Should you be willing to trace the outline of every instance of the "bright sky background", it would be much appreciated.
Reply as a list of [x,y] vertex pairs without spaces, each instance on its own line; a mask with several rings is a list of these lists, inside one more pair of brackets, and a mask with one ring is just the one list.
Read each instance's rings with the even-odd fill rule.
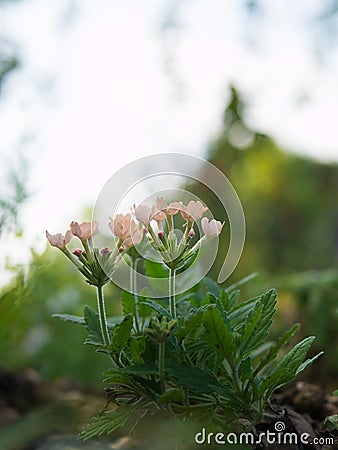
[[[338,67],[337,48],[327,53],[323,64],[319,63],[316,51],[321,42],[318,27],[312,20],[321,3],[315,0],[301,0],[291,3],[280,0],[264,1],[265,15],[249,17],[238,0],[181,1],[157,0],[102,0],[98,2],[86,0],[26,0],[5,4],[0,11],[0,35],[14,45],[22,61],[21,68],[9,76],[2,90],[0,101],[0,160],[2,168],[14,162],[18,150],[29,160],[28,188],[32,196],[22,211],[21,220],[25,234],[24,243],[7,242],[22,259],[28,254],[30,245],[43,250],[45,243],[44,232],[47,227],[51,233],[65,230],[71,220],[76,219],[81,211],[94,203],[104,183],[118,168],[139,157],[155,153],[172,151],[205,156],[207,145],[221,129],[222,114],[228,97],[228,86],[231,81],[240,89],[248,103],[247,120],[253,127],[270,134],[287,149],[325,160],[338,160]],[[170,26],[170,18],[174,19],[176,26]]]

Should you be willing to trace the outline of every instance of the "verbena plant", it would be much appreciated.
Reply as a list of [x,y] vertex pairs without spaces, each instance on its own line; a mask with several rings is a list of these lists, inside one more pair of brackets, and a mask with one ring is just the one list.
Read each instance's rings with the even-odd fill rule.
[[[240,419],[253,426],[266,414],[271,394],[278,388],[291,381],[320,355],[304,360],[315,337],[305,338],[280,359],[279,353],[298,329],[298,325],[294,325],[275,342],[266,341],[276,308],[277,294],[274,288],[259,296],[240,302],[236,285],[224,290],[207,278],[199,284],[199,289],[192,290],[186,295],[175,295],[176,272],[194,263],[202,246],[221,233],[222,224],[214,219],[210,221],[203,216],[207,208],[199,202],[192,201],[186,206],[179,202],[168,204],[160,197],[153,208],[143,205],[134,208],[135,221],[130,214],[117,216],[108,223],[115,239],[112,249],[105,247],[100,250],[94,247],[92,237],[99,232],[97,222],[72,223],[66,234],[47,235],[49,242],[60,249],[73,262],[89,284],[95,286],[97,291],[97,311],[85,305],[83,318],[59,313],[56,317],[85,326],[89,332],[85,344],[94,346],[96,351],[108,355],[111,367],[104,373],[104,381],[107,385],[107,405],[85,428],[80,435],[83,440],[111,433],[120,428],[132,431],[140,420],[147,416],[160,415],[180,421],[201,420],[226,429]],[[136,248],[146,240],[155,248],[167,269],[169,295],[162,300],[151,298],[148,294],[136,295],[134,270],[131,270],[131,292],[122,291],[121,298],[123,316],[119,318],[106,318],[103,288],[122,260],[129,260],[131,269],[143,260]],[[71,252],[67,246],[73,235],[80,239],[82,247]],[[176,234],[174,220],[180,216],[184,222],[183,233]],[[203,237],[195,238],[196,223],[201,219]],[[155,264],[145,264],[149,276],[153,276]]]

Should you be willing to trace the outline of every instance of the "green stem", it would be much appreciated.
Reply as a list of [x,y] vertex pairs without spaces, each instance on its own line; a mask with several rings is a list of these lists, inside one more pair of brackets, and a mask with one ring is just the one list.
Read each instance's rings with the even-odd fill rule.
[[170,312],[173,318],[176,318],[176,304],[175,293],[176,273],[176,269],[170,268],[169,269],[169,280],[168,278],[169,286],[169,302]]
[[105,306],[104,301],[103,289],[102,285],[98,285],[97,288],[97,297],[98,311],[101,330],[103,340],[105,347],[109,348],[110,344],[110,339],[108,331],[106,316]]
[[165,383],[164,370],[165,350],[165,342],[160,342],[159,345],[159,374],[161,390],[162,393],[165,392]]
[[132,256],[131,257],[131,262],[130,283],[130,290],[133,295],[134,295],[135,305],[135,327],[136,331],[139,335],[140,332],[139,317],[139,310],[138,297],[136,293],[136,285],[137,267],[138,259]]

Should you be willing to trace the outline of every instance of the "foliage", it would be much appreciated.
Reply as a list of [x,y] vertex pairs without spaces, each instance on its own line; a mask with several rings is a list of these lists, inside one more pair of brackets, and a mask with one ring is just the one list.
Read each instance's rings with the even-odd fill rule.
[[[242,302],[238,301],[239,292],[235,290],[221,290],[207,279],[200,287],[200,291],[209,293],[200,296],[197,292],[178,302],[176,319],[170,316],[170,312],[156,301],[142,300],[149,308],[143,328],[137,334],[132,326],[132,313],[128,313],[124,318],[110,328],[111,342],[109,349],[104,345],[100,333],[100,324],[98,314],[86,306],[84,319],[80,323],[86,326],[90,336],[88,341],[97,351],[107,353],[113,362],[113,367],[105,372],[109,402],[115,404],[114,409],[106,409],[93,419],[80,436],[85,439],[112,432],[126,425],[130,431],[141,418],[158,413],[172,418],[212,420],[213,424],[221,425],[223,429],[239,418],[248,419],[253,425],[262,418],[266,406],[273,391],[289,382],[319,356],[303,361],[315,337],[305,338],[281,358],[278,354],[299,327],[295,325],[275,342],[268,341],[267,336],[276,309],[277,293],[272,289],[264,294]],[[124,305],[130,311],[134,311],[134,297],[127,293],[122,293]],[[75,321],[70,316],[63,316],[65,320]],[[208,292],[211,283],[215,293]],[[92,319],[87,321],[88,313]]]

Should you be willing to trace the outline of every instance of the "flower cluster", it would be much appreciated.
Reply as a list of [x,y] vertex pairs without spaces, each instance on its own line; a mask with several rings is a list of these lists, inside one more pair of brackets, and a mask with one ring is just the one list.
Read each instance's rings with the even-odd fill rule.
[[[89,284],[100,286],[106,284],[109,280],[108,274],[112,271],[114,266],[112,257],[113,253],[109,248],[105,247],[99,250],[93,247],[92,238],[99,233],[98,221],[88,222],[84,222],[80,224],[78,222],[72,221],[70,225],[70,229],[63,235],[60,233],[52,235],[46,230],[46,237],[51,245],[60,249],[72,262],[84,276]],[[77,237],[82,244],[82,248],[75,248],[72,253],[67,246],[73,237]]]
[[[134,205],[134,216],[143,225],[150,236],[152,245],[160,254],[164,263],[171,269],[176,269],[180,267],[201,248],[202,245],[210,238],[219,236],[223,227],[222,223],[214,219],[210,220],[203,216],[208,208],[199,201],[191,201],[185,206],[182,201],[172,202],[168,204],[163,197],[157,197],[155,205],[151,207],[142,204],[138,206]],[[194,225],[201,218],[201,226],[204,234],[196,244],[192,246],[189,245],[191,240],[195,235]],[[178,214],[184,219],[184,231],[179,240],[175,229],[174,216]]]
[[[208,239],[218,236],[221,232],[223,224],[215,219],[210,220],[203,216],[208,208],[199,201],[190,201],[186,206],[180,201],[167,203],[163,197],[158,197],[154,206],[150,207],[146,205],[134,205],[133,214],[118,214],[107,223],[114,237],[111,248],[105,247],[101,249],[94,248],[92,238],[99,233],[98,221],[78,223],[72,220],[69,230],[63,235],[59,233],[52,235],[46,230],[46,236],[51,245],[60,249],[75,265],[85,277],[89,283],[97,286],[102,285],[109,281],[109,277],[117,266],[119,259],[127,253],[131,257],[135,256],[131,249],[140,244],[147,233],[150,243],[160,254],[164,263],[171,269],[176,269],[183,266],[186,261],[194,255]],[[204,234],[194,245],[189,245],[195,236],[194,225],[201,218],[201,227]],[[179,215],[184,219],[183,230],[179,239],[175,229],[174,216]],[[82,244],[82,248],[76,248],[71,252],[67,246],[73,237],[77,237]]]

